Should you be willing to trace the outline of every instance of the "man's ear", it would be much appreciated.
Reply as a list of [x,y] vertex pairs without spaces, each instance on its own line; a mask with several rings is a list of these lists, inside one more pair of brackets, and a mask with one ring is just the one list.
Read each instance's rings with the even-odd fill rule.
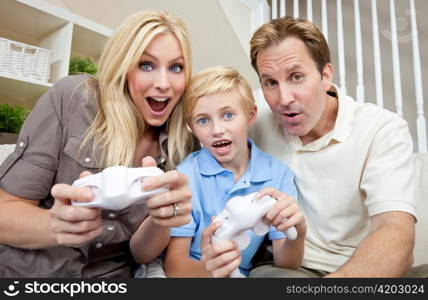
[[251,127],[255,122],[257,118],[257,105],[253,105],[250,110],[248,120],[248,127]]
[[332,82],[333,78],[334,71],[333,67],[331,63],[327,63],[323,69],[322,76],[323,74],[323,78],[322,78],[325,91],[327,91],[331,89]]

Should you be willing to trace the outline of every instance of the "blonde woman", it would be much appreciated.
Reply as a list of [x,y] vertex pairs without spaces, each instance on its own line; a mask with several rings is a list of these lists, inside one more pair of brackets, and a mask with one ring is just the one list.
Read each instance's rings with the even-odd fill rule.
[[[190,220],[191,196],[186,177],[174,170],[176,164],[193,149],[193,142],[186,130],[182,130],[180,100],[191,75],[190,45],[185,25],[178,17],[162,11],[142,11],[128,17],[110,38],[101,56],[98,79],[83,75],[69,76],[56,83],[38,102],[21,131],[16,149],[0,167],[0,277],[131,277],[135,262],[144,263],[151,261],[161,253],[169,241],[170,227],[184,225]],[[144,188],[150,190],[167,184],[171,187],[170,191],[150,198],[147,203],[134,205],[121,211],[111,211],[71,206],[71,200],[83,202],[90,201],[94,195],[89,189],[71,187],[71,183],[88,171],[95,173],[106,167],[116,165],[135,166],[148,166],[156,164],[169,172],[154,180],[146,179]],[[140,251],[131,253],[132,244],[144,245]]]

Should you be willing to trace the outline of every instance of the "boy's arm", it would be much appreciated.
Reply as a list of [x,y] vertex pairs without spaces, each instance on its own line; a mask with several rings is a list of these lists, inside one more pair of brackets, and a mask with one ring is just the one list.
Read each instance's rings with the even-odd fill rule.
[[[305,219],[296,201],[283,192],[277,190],[273,188],[267,188],[260,190],[257,196],[259,198],[268,195],[278,200],[277,203],[269,210],[265,217],[265,219],[268,223],[273,225],[277,231],[284,231],[294,225],[297,231],[297,240],[292,240],[285,238],[277,239],[273,239],[272,243],[274,263],[277,267],[296,269],[300,266],[303,258],[304,250],[304,242],[306,234],[306,226]],[[287,222],[283,222],[286,218]]]
[[190,250],[190,246],[192,241],[192,237],[171,237],[170,242],[169,242],[164,260],[164,269],[167,277],[206,277],[204,278],[211,277],[211,274],[207,271],[203,262],[198,260],[195,260],[189,257]]
[[274,265],[278,267],[290,269],[298,269],[300,266],[303,258],[304,248],[304,243],[305,235],[299,235],[296,240],[282,239],[273,240],[272,242]]

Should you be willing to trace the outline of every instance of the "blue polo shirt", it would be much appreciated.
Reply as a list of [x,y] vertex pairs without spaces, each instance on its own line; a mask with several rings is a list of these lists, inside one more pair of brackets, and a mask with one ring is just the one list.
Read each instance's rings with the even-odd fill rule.
[[[190,257],[196,260],[201,260],[200,242],[203,230],[211,223],[211,217],[219,214],[225,207],[228,200],[236,196],[244,196],[267,187],[272,187],[297,199],[297,192],[294,180],[294,174],[283,162],[262,151],[249,138],[248,142],[251,148],[250,160],[246,171],[235,184],[233,172],[222,167],[206,148],[189,154],[177,168],[178,171],[187,175],[189,179],[189,186],[192,192],[192,218],[188,224],[171,229],[171,236],[180,237],[193,237],[190,249]],[[251,260],[264,239],[264,236],[257,236],[249,229],[250,243],[248,247],[241,252],[241,260],[240,271],[247,276],[252,265]],[[285,238],[284,234],[271,226],[268,235],[271,240]]]

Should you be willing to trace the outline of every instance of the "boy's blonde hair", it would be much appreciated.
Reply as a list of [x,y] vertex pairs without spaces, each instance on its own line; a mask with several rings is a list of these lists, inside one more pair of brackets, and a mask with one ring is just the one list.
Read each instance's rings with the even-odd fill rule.
[[[164,11],[146,10],[135,13],[124,20],[111,37],[104,48],[101,57],[97,85],[98,89],[97,106],[97,113],[94,121],[88,130],[82,144],[89,143],[90,139],[94,138],[95,145],[94,149],[101,149],[101,163],[103,167],[118,165],[132,166],[137,142],[146,128],[146,123],[130,97],[127,85],[127,73],[138,64],[139,59],[152,40],[160,34],[170,33],[176,37],[181,47],[184,61],[184,69],[186,88],[192,74],[190,41],[187,29],[183,21],[179,17]],[[167,169],[173,169],[187,154],[193,150],[193,137],[188,134],[182,119],[182,101],[179,101],[169,117],[166,126],[168,133],[168,146]]]
[[198,100],[202,97],[234,90],[238,92],[241,98],[242,107],[245,113],[249,115],[252,108],[255,104],[255,100],[250,86],[246,79],[234,68],[226,66],[217,66],[204,69],[198,73],[192,78],[184,96],[183,105],[183,113],[186,123],[190,124],[192,113],[196,105]]

